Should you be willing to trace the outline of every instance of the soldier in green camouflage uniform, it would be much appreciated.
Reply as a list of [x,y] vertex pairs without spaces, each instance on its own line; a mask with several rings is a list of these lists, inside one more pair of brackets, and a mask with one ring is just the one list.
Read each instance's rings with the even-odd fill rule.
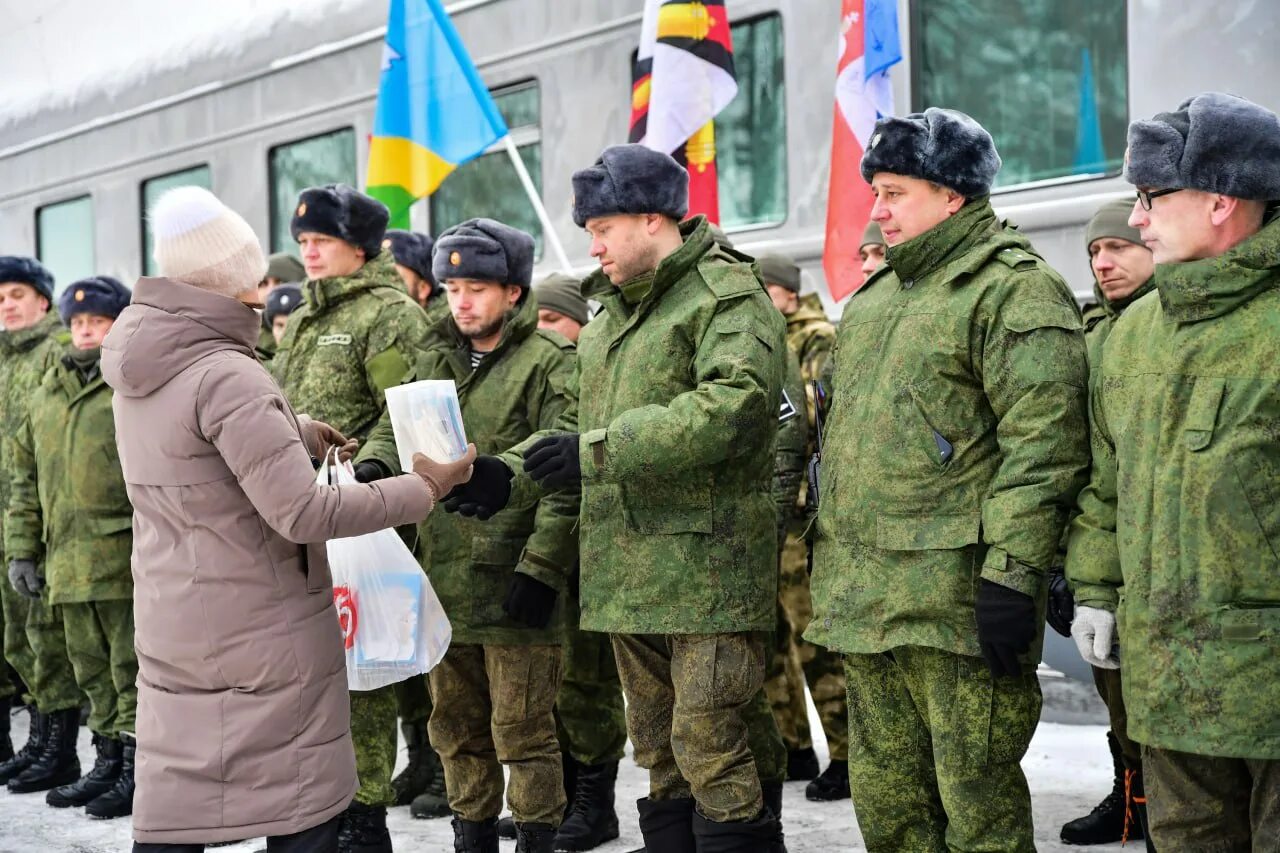
[[[388,216],[385,206],[341,184],[303,190],[291,224],[291,233],[300,243],[309,278],[304,287],[305,303],[293,313],[270,368],[294,410],[328,424],[348,437],[363,441],[385,412],[385,389],[403,383],[426,333],[427,323],[422,309],[407,296],[389,253],[380,249]],[[361,786],[343,824],[370,838],[386,838],[385,808],[395,802],[391,782],[397,749],[395,690],[388,688],[352,694],[352,732]]]
[[[0,332],[0,437],[0,459],[11,459],[9,444],[25,414],[25,404],[47,370],[55,363],[69,338],[55,313],[48,311],[52,303],[53,276],[35,259],[9,256],[0,258],[0,318],[8,330]],[[0,579],[0,599],[4,616],[4,657],[28,687],[27,699],[32,718],[27,745],[10,759],[0,763],[0,783],[11,781],[29,767],[44,742],[43,735],[55,715],[68,724],[71,710],[78,710],[81,699],[65,649],[65,636],[60,614],[43,599],[31,600],[20,593],[5,579]],[[7,509],[10,487],[8,461],[0,463],[0,510]],[[10,315],[10,304],[20,307],[19,314]],[[8,741],[6,730],[0,746]]]
[[1086,356],[1078,309],[1065,283],[1015,230],[1000,225],[986,197],[1000,162],[989,134],[964,113],[931,108],[923,113],[879,120],[861,167],[877,198],[872,214],[889,244],[887,263],[873,274],[841,321],[835,351],[831,411],[824,437],[813,578],[814,616],[805,637],[845,654],[850,726],[850,786],[867,850],[1034,850],[1030,795],[1020,764],[1039,718],[1041,697],[1036,674],[1044,624],[1045,572],[1051,567],[1069,508],[1087,473]]
[[517,506],[541,489],[581,487],[581,617],[583,629],[610,632],[627,702],[628,727],[638,763],[650,771],[649,796],[637,803],[646,847],[656,852],[701,849],[771,851],[782,850],[780,823],[764,805],[746,719],[762,692],[766,638],[776,618],[776,514],[769,488],[783,370],[784,326],[751,268],[715,245],[704,216],[676,225],[687,211],[687,173],[668,156],[633,144],[608,148],[593,167],[574,174],[574,221],[587,227],[602,268],[587,279],[582,292],[604,306],[578,341],[578,417],[563,424],[562,434],[539,436],[503,457],[517,478],[485,472],[479,459],[473,481],[444,503],[457,511],[486,513],[509,502]]
[[[133,739],[137,697],[131,572],[132,516],[116,446],[111,392],[99,370],[99,345],[119,313],[129,304],[130,292],[114,278],[100,277],[74,282],[63,294],[59,308],[63,322],[71,327],[73,340],[31,396],[26,415],[10,447],[11,494],[4,525],[4,550],[8,559],[41,563],[45,582],[41,597],[60,611],[66,631],[66,650],[78,685],[90,701],[89,725],[98,757],[92,770],[79,780],[50,791],[46,801],[54,807],[87,806],[91,816],[113,817],[132,812],[132,767],[124,768],[124,738]],[[107,802],[95,802],[119,786]]]
[[[294,255],[288,252],[279,252],[269,255],[267,273],[257,289],[260,303],[265,305],[271,293],[282,284],[301,284],[306,277],[303,265]],[[255,350],[260,360],[265,363],[270,361],[276,351],[277,343],[271,329],[270,321],[263,311],[263,324]]]
[[1072,634],[1087,662],[1122,672],[1128,736],[1141,744],[1150,833],[1157,849],[1176,851],[1268,851],[1280,844],[1280,734],[1276,726],[1280,689],[1280,493],[1280,334],[1280,220],[1266,210],[1280,195],[1280,117],[1262,107],[1232,95],[1206,93],[1129,128],[1125,178],[1140,190],[1129,221],[1154,252],[1156,292],[1131,304],[1108,335],[1091,394],[1092,474],[1071,527],[1066,571],[1077,598]]
[[[805,789],[810,800],[823,801],[848,798],[848,724],[844,670],[839,655],[802,638],[812,616],[807,542],[804,537],[812,516],[807,507],[808,478],[804,473],[790,508],[780,560],[779,597],[787,631],[775,655],[787,657],[781,664],[786,677],[772,681],[770,691],[775,698],[774,710],[788,748],[788,778],[814,780]],[[804,457],[806,464],[816,449],[816,404],[812,382],[822,378],[836,333],[815,293],[800,297],[800,269],[788,258],[766,255],[760,259],[762,277],[774,303],[786,318],[788,346],[798,355],[808,427]],[[817,758],[813,751],[804,692],[806,681],[823,726],[830,758],[829,767],[818,776]]]

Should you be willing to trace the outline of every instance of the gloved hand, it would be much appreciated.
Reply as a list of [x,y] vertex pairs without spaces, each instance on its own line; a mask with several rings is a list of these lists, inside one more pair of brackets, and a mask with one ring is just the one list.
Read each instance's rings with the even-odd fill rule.
[[1086,606],[1080,606],[1076,611],[1071,627],[1071,635],[1083,659],[1092,666],[1103,669],[1120,669],[1119,659],[1113,654],[1116,632],[1116,620],[1114,614],[1103,609]]
[[579,453],[579,433],[570,433],[542,438],[526,451],[524,455],[523,470],[530,475],[532,479],[545,489],[555,489],[579,485],[581,481],[581,471]]
[[977,627],[982,653],[994,677],[1020,676],[1022,671],[1018,655],[1028,652],[1038,629],[1035,601],[1026,594],[984,579],[980,580],[976,606]]
[[8,569],[8,576],[12,588],[21,595],[30,599],[37,599],[41,597],[41,591],[44,585],[43,579],[39,575],[34,561],[27,559],[15,559],[10,561]]
[[457,512],[465,517],[473,517],[486,520],[505,507],[510,499],[512,471],[498,458],[493,456],[479,456],[474,462],[472,475],[468,481],[456,486],[446,494],[442,502],[447,513]]
[[374,460],[367,460],[357,464],[354,468],[354,476],[358,483],[370,483],[390,476],[390,472],[387,471],[381,463]]
[[317,459],[324,460],[330,449],[334,447],[339,448],[338,456],[339,462],[347,462],[353,457],[358,449],[358,441],[354,439],[349,440],[338,431],[324,422],[310,420],[304,431],[304,439],[310,454]]
[[544,628],[548,625],[553,614],[558,594],[557,590],[526,574],[516,572],[508,589],[503,605],[504,612],[513,619],[528,627],[538,629]]
[[1048,596],[1046,616],[1046,621],[1057,633],[1064,637],[1071,637],[1071,627],[1075,608],[1073,595],[1061,568],[1050,570],[1048,577]]
[[431,490],[434,499],[438,502],[460,484],[468,481],[472,474],[472,466],[476,459],[476,450],[474,444],[468,444],[466,452],[462,458],[452,462],[440,463],[420,453],[415,453],[412,458],[413,472],[422,478]]

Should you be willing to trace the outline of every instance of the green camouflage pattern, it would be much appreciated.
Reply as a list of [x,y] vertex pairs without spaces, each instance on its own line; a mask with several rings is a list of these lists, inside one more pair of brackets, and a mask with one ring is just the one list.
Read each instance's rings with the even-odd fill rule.
[[815,406],[811,383],[822,379],[836,339],[836,329],[827,316],[818,293],[811,293],[801,297],[797,310],[786,317],[786,337],[788,345],[796,352],[800,362],[801,373],[806,393],[810,430],[816,429]]
[[[758,772],[751,748],[751,740],[760,740],[772,719],[762,694],[766,634],[760,632],[723,634],[613,635],[613,647],[626,698],[627,721],[636,763],[650,772],[649,799],[664,800],[693,797],[701,814],[714,822],[747,821],[756,819],[763,805]],[[748,721],[753,718],[757,721],[755,739]]]
[[[805,635],[812,642],[846,653],[874,653],[909,644],[975,656],[980,655],[974,607],[980,577],[1044,601],[1044,573],[1053,563],[1069,510],[1087,475],[1089,456],[1086,417],[1087,362],[1079,312],[1067,286],[1015,230],[1001,225],[984,197],[923,234],[888,250],[888,261],[871,276],[841,321],[835,351],[830,417],[826,424],[812,587],[815,615]],[[1023,661],[1033,671],[1039,660],[1039,637]],[[943,458],[946,442],[954,454]]]
[[756,767],[757,775],[761,783],[785,783],[787,775],[788,751],[765,690],[763,686],[743,710],[743,717],[746,724],[748,745]]
[[50,604],[133,599],[131,567],[133,509],[128,499],[117,449],[111,390],[102,377],[96,361],[86,372],[72,362],[69,351],[51,368],[29,399],[28,410],[9,446],[10,498],[4,524],[4,549],[9,559],[30,559],[41,563],[46,584],[45,594]]
[[[532,629],[509,618],[501,606],[516,571],[527,575],[564,593],[577,558],[578,494],[570,490],[547,495],[530,507],[509,507],[485,522],[443,512],[432,512],[419,527],[419,557],[450,619],[455,644],[557,644],[562,636],[563,601],[558,601],[555,616],[545,629]],[[537,303],[530,299],[508,314],[500,340],[474,371],[471,366],[469,344],[460,334],[450,314],[434,327],[410,374],[411,380],[448,379],[456,383],[466,436],[482,454],[498,454],[537,432],[555,427],[574,403],[570,382],[573,371],[573,344],[558,334],[537,329]],[[389,414],[383,417],[358,458],[374,458],[394,472],[400,468]]]
[[849,768],[853,805],[869,853],[908,851],[1000,851],[1030,853],[1035,851],[1030,793],[1020,763],[1027,750],[1041,713],[1041,692],[1034,669],[1017,678],[994,679],[983,659],[922,646],[903,646],[881,654],[846,654],[850,732]]
[[581,764],[592,766],[620,760],[624,754],[627,735],[623,693],[609,634],[579,630],[579,579],[576,572],[565,599],[565,630],[563,642],[563,678],[556,699],[557,734],[562,751]]
[[132,599],[68,603],[59,607],[65,628],[67,651],[77,685],[90,700],[88,727],[93,733],[116,739],[122,734],[135,734],[137,695],[136,681],[138,666],[134,645],[134,626]]
[[1253,853],[1280,848],[1280,762],[1273,759],[1255,759],[1215,757],[1144,747],[1143,756],[1148,825],[1151,841],[1157,850],[1215,853]]
[[67,650],[67,641],[61,608],[49,604],[45,598],[30,602],[27,613],[26,638],[31,650],[34,665],[32,680],[27,682],[28,689],[39,711],[46,714],[82,706],[84,697],[77,685]]
[[[429,726],[430,740],[442,760],[450,809],[463,820],[480,821],[498,817],[502,806],[504,789],[515,822],[559,825],[566,805],[560,747],[557,740],[553,710],[562,671],[561,650],[558,645],[491,645],[453,644],[429,676],[435,707]],[[504,786],[504,765],[511,778]]]
[[[580,521],[581,627],[613,633],[707,633],[773,629],[777,585],[775,507],[771,497],[772,456],[784,367],[784,325],[753,268],[715,246],[705,216],[681,224],[684,244],[660,263],[649,282],[633,282],[644,295],[633,307],[599,270],[584,282],[583,293],[604,307],[584,329],[578,344],[576,416],[562,422],[564,430],[581,433],[582,500]],[[530,487],[516,448],[504,458],[516,473],[513,496]]]
[[269,366],[294,410],[330,425],[348,437],[363,441],[385,411],[385,389],[404,382],[427,330],[427,319],[421,308],[408,297],[388,252],[384,252],[349,276],[304,282],[304,301],[290,316],[287,330]]
[[408,678],[393,685],[396,701],[397,715],[402,724],[418,724],[425,725],[430,716],[432,706],[426,674]]
[[791,629],[781,601],[778,601],[776,627],[771,636],[770,655],[766,666],[764,690],[784,745],[790,751],[809,749],[814,745],[809,724],[803,671],[791,645]]
[[1116,610],[1129,737],[1147,746],[1218,757],[1280,758],[1280,730],[1275,723],[1280,694],[1280,558],[1280,334],[1280,220],[1272,219],[1261,231],[1216,258],[1155,266],[1156,291],[1131,304],[1109,334],[1091,396],[1092,477],[1079,499],[1081,513],[1072,523],[1066,569],[1079,605]]
[[392,685],[375,690],[350,693],[351,734],[356,757],[357,771],[360,787],[355,796],[356,801],[369,806],[389,807],[395,804],[395,796],[391,783],[397,754],[396,695]]
[[269,365],[275,355],[277,348],[277,344],[272,331],[264,326],[259,333],[258,341],[255,346],[255,352],[259,360],[265,365]]
[[779,412],[776,442],[773,492],[777,513],[778,550],[782,548],[788,524],[794,516],[799,495],[804,488],[809,451],[809,426],[807,418],[803,379],[799,360],[795,351],[787,345],[784,349],[786,369]]

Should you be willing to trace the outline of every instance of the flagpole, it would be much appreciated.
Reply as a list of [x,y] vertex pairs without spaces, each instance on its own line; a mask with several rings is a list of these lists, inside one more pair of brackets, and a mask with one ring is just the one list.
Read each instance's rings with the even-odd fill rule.
[[546,239],[565,273],[572,275],[573,268],[544,207],[525,165],[510,134],[503,137],[505,148],[510,157],[528,197],[535,210],[542,227]]

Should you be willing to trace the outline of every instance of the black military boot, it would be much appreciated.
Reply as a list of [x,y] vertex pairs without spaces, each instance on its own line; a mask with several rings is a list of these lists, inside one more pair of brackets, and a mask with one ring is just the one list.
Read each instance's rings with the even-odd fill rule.
[[820,770],[819,762],[813,748],[808,748],[788,751],[786,781],[810,781],[818,777]]
[[103,820],[114,819],[131,815],[135,790],[136,739],[133,735],[121,734],[121,768],[114,784],[110,789],[85,805],[85,813],[92,818]]
[[8,762],[14,756],[14,752],[11,737],[11,713],[8,701],[3,701],[3,706],[0,710],[0,763]]
[[833,759],[823,773],[806,786],[805,793],[806,799],[817,802],[847,799],[851,796],[847,761]]
[[448,817],[452,814],[447,796],[443,766],[434,751],[428,746],[427,748],[433,757],[431,767],[431,774],[423,791],[413,799],[410,805],[410,813],[413,818],[422,819],[434,819]]
[[637,803],[640,830],[645,843],[644,850],[654,853],[698,853],[693,831],[694,800],[690,798],[655,801],[643,797]]
[[556,828],[547,823],[516,823],[517,834],[516,841],[516,853],[553,853],[556,834]]
[[[1106,796],[1089,814],[1066,823],[1062,828],[1060,837],[1063,843],[1074,845],[1102,845],[1120,841],[1125,834],[1126,814],[1126,775],[1118,742],[1113,733],[1108,731],[1107,738],[1113,764],[1113,788]],[[1130,820],[1129,839],[1140,840],[1145,836],[1136,821]]]
[[779,837],[774,848],[774,853],[787,853],[781,830],[783,801],[783,784],[778,782],[761,783],[764,806],[777,820],[779,825]]
[[578,765],[576,772],[576,787],[564,820],[556,833],[554,851],[588,851],[619,837],[619,825],[615,807],[615,789],[618,767],[617,761],[598,765]]
[[783,853],[785,849],[780,821],[766,808],[752,821],[715,822],[708,820],[695,812],[692,821],[697,853]]
[[27,743],[8,759],[0,763],[0,784],[5,784],[15,778],[29,766],[39,752],[43,744],[45,723],[45,717],[37,712],[33,706],[27,706],[30,719]]
[[404,770],[391,781],[396,806],[410,805],[416,797],[426,792],[437,771],[440,760],[430,745],[426,721],[402,723],[402,729],[408,750],[408,763]]
[[391,839],[386,826],[386,807],[372,806],[353,801],[343,814],[338,839],[338,853],[392,853],[393,849]]
[[7,782],[8,791],[15,794],[34,793],[69,784],[80,778],[81,770],[76,749],[80,716],[80,708],[72,708],[46,715],[46,724],[42,745],[26,769]]
[[496,853],[499,849],[495,817],[482,821],[468,821],[455,816],[451,822],[454,833],[454,853]]
[[97,756],[94,766],[87,774],[72,784],[53,789],[46,795],[46,803],[53,808],[83,807],[112,788],[113,788],[122,770],[123,762],[123,743],[119,740],[100,735],[93,735],[93,741]]
[[509,815],[500,818],[497,823],[496,830],[499,838],[506,840],[515,840],[517,837],[516,825],[513,817]]

